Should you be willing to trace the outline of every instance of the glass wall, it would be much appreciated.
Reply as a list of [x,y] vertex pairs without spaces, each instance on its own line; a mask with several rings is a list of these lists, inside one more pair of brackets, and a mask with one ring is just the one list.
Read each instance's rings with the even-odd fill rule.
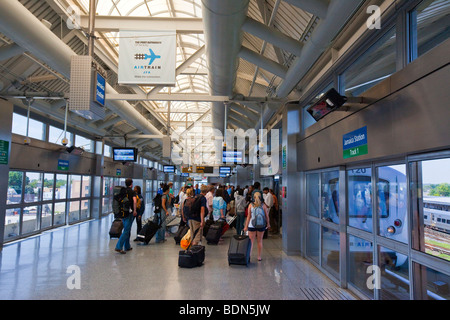
[[[338,170],[328,169],[306,172],[304,176],[305,190],[304,209],[306,241],[304,248],[306,257],[338,283],[343,280],[354,292],[372,299],[389,300],[432,299],[450,299],[450,151],[440,153],[417,155],[391,163],[383,162],[344,168]],[[347,176],[344,186],[339,186],[343,175]],[[347,210],[340,214],[343,207]],[[342,208],[341,201],[345,203]]]
[[91,186],[92,180],[90,176],[59,174],[48,172],[43,172],[11,170],[9,174],[6,202],[5,231],[4,240],[11,240],[35,233],[47,229],[58,226],[65,225],[67,221],[71,223],[90,218]]
[[340,277],[340,244],[341,242],[339,228],[340,228],[339,207],[339,188],[340,174],[339,170],[327,170],[322,172],[310,172],[305,175],[306,187],[306,235],[307,239],[306,244],[306,255],[311,261],[320,266],[338,280]]
[[396,30],[395,27],[388,31],[379,40],[344,71],[340,78],[341,90],[348,97],[357,97],[369,89],[396,72]]
[[[62,144],[62,140],[64,137],[64,130],[51,126],[49,126],[49,138],[48,142],[61,145]],[[66,132],[66,138],[67,138],[69,142],[67,145],[68,147],[72,145],[72,140],[73,138],[71,133],[70,132]]]
[[422,2],[410,12],[410,39],[411,61],[421,56],[450,37],[450,1],[436,0],[426,0]]
[[[28,137],[40,140],[45,140],[45,125],[41,122],[30,118],[28,128]],[[18,134],[26,137],[27,131],[27,117],[20,115],[16,113],[13,113],[12,133]]]
[[414,249],[450,262],[450,158],[443,158],[431,160],[414,161],[409,164],[412,178],[410,188],[413,195],[411,202],[411,210],[413,213],[413,247]]

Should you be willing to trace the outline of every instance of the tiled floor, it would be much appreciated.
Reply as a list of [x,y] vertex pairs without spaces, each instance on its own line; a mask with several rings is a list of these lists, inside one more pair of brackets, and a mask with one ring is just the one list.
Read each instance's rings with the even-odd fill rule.
[[[80,224],[51,231],[15,243],[7,244],[0,254],[0,299],[116,299],[219,300],[223,299],[260,300],[353,299],[352,295],[338,287],[303,258],[296,256],[287,256],[281,249],[281,238],[270,237],[264,241],[263,261],[256,262],[256,247],[249,267],[241,266],[229,266],[227,260],[228,242],[235,229],[227,232],[224,242],[216,246],[206,245],[205,265],[194,269],[182,269],[178,267],[178,252],[180,248],[170,236],[164,244],[155,244],[153,239],[147,247],[132,242],[133,250],[124,255],[113,252],[117,239],[110,239],[108,234],[112,216],[101,219],[85,222]],[[68,289],[75,284],[79,284],[80,288]],[[134,224],[132,234],[136,235]],[[73,270],[70,266],[77,266]]]

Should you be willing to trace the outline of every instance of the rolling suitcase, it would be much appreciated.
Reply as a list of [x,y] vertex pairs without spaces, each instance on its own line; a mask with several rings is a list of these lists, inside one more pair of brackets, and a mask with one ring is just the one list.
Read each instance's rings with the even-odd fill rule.
[[115,219],[112,224],[109,232],[110,238],[118,238],[121,236],[123,228],[123,223],[121,219]]
[[[197,245],[189,245],[189,247],[185,250],[179,251],[178,266],[182,268],[192,268],[201,266],[203,264],[205,257],[205,246]],[[194,239],[199,229],[197,229],[192,238],[193,239]]]
[[203,229],[203,236],[206,237],[208,232],[211,225],[214,224],[214,220],[212,219],[208,219],[205,221],[205,225]]
[[218,220],[218,221],[211,225],[206,236],[207,244],[218,244],[219,240],[222,235],[223,228],[226,223],[224,220]]
[[231,238],[228,253],[228,261],[229,265],[233,264],[244,265],[248,266],[250,261],[251,241],[249,237],[245,235],[235,235]]
[[177,231],[174,236],[175,243],[178,245],[180,244],[181,239],[182,239],[189,229],[190,228],[186,225],[182,226],[179,226]]
[[138,235],[137,234],[137,239],[145,244],[148,244],[156,233],[160,227],[160,225],[159,225],[153,221],[149,220],[142,228]]

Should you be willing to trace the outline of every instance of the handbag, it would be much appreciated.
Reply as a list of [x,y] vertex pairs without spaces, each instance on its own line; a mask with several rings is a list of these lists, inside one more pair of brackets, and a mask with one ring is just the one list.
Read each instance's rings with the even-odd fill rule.
[[192,232],[190,228],[188,231],[183,237],[180,241],[180,245],[182,249],[187,250],[189,247],[191,243],[192,239]]

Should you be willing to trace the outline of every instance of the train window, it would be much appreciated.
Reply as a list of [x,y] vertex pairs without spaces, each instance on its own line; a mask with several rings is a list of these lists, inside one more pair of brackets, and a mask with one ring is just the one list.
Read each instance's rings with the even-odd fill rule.
[[450,158],[443,159],[429,160],[411,162],[409,165],[411,178],[410,187],[412,195],[411,204],[411,210],[413,214],[413,227],[412,231],[413,249],[450,261],[450,231],[449,224],[444,222],[450,218]]
[[379,235],[401,242],[406,243],[408,242],[408,238],[407,217],[407,207],[406,200],[407,196],[406,179],[406,165],[394,165],[390,166],[377,167],[377,197],[376,208],[378,216]]
[[353,227],[367,231],[371,233],[373,229],[372,216],[372,197],[371,168],[362,168],[360,169],[352,169],[347,171],[347,178],[348,184],[347,188],[348,192],[348,224]]

